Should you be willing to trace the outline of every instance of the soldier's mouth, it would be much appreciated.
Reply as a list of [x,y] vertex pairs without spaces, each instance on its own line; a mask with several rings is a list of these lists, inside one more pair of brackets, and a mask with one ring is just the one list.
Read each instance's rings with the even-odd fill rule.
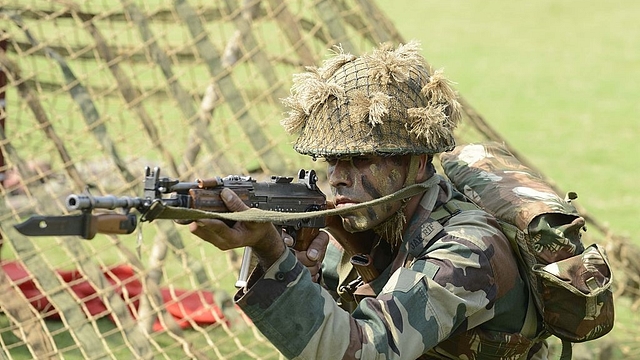
[[337,208],[351,206],[358,204],[359,203],[351,199],[344,197],[336,197],[335,201],[335,205]]

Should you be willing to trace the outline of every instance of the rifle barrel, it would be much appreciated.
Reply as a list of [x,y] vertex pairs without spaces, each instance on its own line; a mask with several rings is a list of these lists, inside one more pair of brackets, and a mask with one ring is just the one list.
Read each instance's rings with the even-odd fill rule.
[[146,199],[137,197],[117,197],[113,195],[100,196],[80,195],[72,194],[67,197],[66,202],[66,206],[68,210],[88,210],[100,208],[103,209],[109,209],[124,208],[128,209],[133,208],[138,208],[146,202]]

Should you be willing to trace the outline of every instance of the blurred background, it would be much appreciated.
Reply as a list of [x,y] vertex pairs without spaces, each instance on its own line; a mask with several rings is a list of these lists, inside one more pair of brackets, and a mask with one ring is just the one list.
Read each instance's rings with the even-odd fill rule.
[[299,168],[316,169],[324,181],[324,167],[291,151],[291,140],[278,125],[284,111],[279,100],[288,95],[292,75],[325,59],[336,43],[356,55],[384,42],[402,43],[415,38],[422,43],[423,53],[433,68],[443,68],[462,97],[466,116],[457,134],[459,143],[489,140],[504,141],[521,160],[544,175],[561,193],[578,192],[577,204],[589,223],[585,243],[597,242],[607,246],[614,267],[617,321],[612,334],[574,348],[575,359],[616,359],[640,357],[635,312],[639,305],[638,222],[640,195],[636,186],[640,168],[637,87],[640,79],[640,30],[637,25],[640,3],[624,0],[611,4],[599,1],[484,2],[325,0],[312,1],[260,0],[230,1],[177,0],[99,1],[0,0],[0,129],[1,225],[0,340],[2,358],[170,358],[268,359],[281,357],[231,303],[241,253],[219,251],[198,242],[169,220],[146,223],[132,235],[98,236],[89,242],[76,237],[24,237],[12,226],[35,214],[69,215],[64,199],[70,194],[141,196],[145,166],[160,167],[162,175],[188,182],[196,178],[241,174],[264,180],[275,174],[294,176]]

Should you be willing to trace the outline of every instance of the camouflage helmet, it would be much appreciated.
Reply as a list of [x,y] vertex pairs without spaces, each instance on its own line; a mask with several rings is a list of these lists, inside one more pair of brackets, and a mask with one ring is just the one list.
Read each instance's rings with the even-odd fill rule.
[[440,71],[427,70],[426,61],[420,54],[419,42],[413,41],[394,49],[385,45],[359,57],[344,52],[339,47],[334,57],[324,61],[322,67],[308,67],[307,72],[294,75],[291,95],[282,102],[289,108],[288,117],[280,121],[287,132],[300,134],[293,147],[297,152],[315,157],[356,156],[370,154],[380,155],[433,154],[450,150],[456,145],[453,132],[461,116],[460,105],[456,99],[456,94]]

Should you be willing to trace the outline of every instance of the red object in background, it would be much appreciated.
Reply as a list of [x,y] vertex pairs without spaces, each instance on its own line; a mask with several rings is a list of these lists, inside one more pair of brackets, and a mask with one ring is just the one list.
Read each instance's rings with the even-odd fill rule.
[[[223,315],[220,309],[214,302],[213,293],[206,291],[161,288],[161,292],[165,308],[173,317],[181,328],[189,328],[191,323],[206,326],[223,320]],[[49,319],[60,319],[60,315],[49,301],[39,290],[24,267],[19,262],[6,262],[2,264],[2,269],[6,274],[20,289],[31,304],[35,308]],[[139,305],[139,299],[142,293],[142,284],[129,265],[119,265],[104,270],[104,274],[113,287],[113,291],[120,295],[124,302],[137,310]],[[85,310],[92,316],[108,313],[108,309],[101,300],[93,286],[76,270],[63,271],[59,269],[57,272],[83,302]],[[157,319],[153,328],[155,332],[164,329]],[[132,314],[138,312],[131,309]]]

